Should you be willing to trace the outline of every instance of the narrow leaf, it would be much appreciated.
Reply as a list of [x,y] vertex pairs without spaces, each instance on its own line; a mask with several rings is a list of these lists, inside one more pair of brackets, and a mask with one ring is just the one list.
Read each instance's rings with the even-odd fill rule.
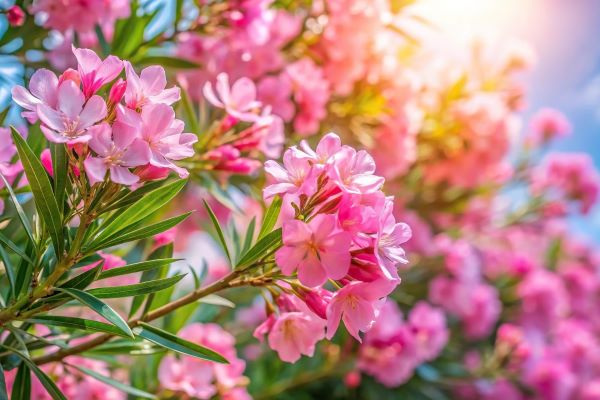
[[20,220],[30,240],[34,243],[34,239],[31,226],[29,221],[21,205],[18,200],[14,191],[12,187],[2,173],[0,173],[0,178],[3,182],[6,189],[9,193],[13,204],[16,210]]
[[123,267],[114,268],[104,271],[99,275],[98,280],[124,275],[151,270],[165,265],[168,265],[177,261],[179,261],[182,259],[171,258],[162,259],[152,260],[136,263],[130,264]]
[[151,399],[155,399],[158,398],[154,395],[120,382],[113,379],[104,375],[100,374],[93,370],[84,367],[68,364],[70,366],[77,369],[86,375],[90,376],[100,381],[121,391],[134,396],[139,397]]
[[16,275],[14,267],[10,259],[3,246],[0,246],[0,259],[4,265],[7,277],[9,281],[10,288],[10,292],[9,299],[16,290]]
[[170,333],[155,327],[146,323],[141,322],[139,327],[134,328],[136,335],[137,335],[149,341],[173,351],[205,360],[223,363],[229,363],[226,359],[215,351],[180,338]]
[[68,162],[65,144],[52,143],[50,148],[51,152],[52,162],[53,168],[54,190],[59,210],[63,210],[66,192],[66,186],[68,174]]
[[56,289],[68,294],[97,313],[116,326],[127,335],[131,337],[134,337],[133,333],[128,325],[117,312],[94,296],[86,292],[77,289],[69,288],[58,288]]
[[77,329],[86,331],[108,333],[119,336],[128,337],[130,336],[124,334],[121,330],[112,325],[97,321],[79,318],[47,315],[38,315],[33,318],[26,320],[31,323],[42,324],[46,326],[63,327],[61,328]]
[[26,261],[31,264],[33,264],[33,262],[26,253],[22,250],[13,242],[3,234],[0,231],[0,243],[3,243],[15,253],[25,260]]
[[248,227],[245,235],[244,242],[242,247],[241,254],[245,254],[250,248],[252,244],[254,237],[256,222],[256,217],[253,217]]
[[212,305],[228,307],[229,308],[235,308],[235,304],[229,300],[215,294],[208,294],[210,295],[205,296],[198,300],[198,302]]
[[282,204],[282,198],[279,196],[275,196],[272,201],[269,207],[266,211],[263,219],[261,228],[258,237],[258,241],[272,231],[278,219]]
[[274,247],[280,244],[282,239],[282,232],[281,228],[278,229],[268,234],[257,242],[242,258],[237,264],[236,269],[248,266],[256,261]]
[[231,257],[225,238],[223,231],[218,221],[216,216],[206,200],[203,200],[204,206],[210,218],[218,236],[222,249],[223,249],[231,266],[232,261]]
[[12,390],[11,397],[12,400],[31,400],[31,376],[29,367],[25,363],[21,363],[18,368]]
[[178,275],[168,278],[153,280],[136,284],[120,286],[90,289],[88,293],[98,298],[119,298],[143,295],[160,291],[168,288],[179,282],[185,275]]
[[40,161],[23,138],[15,128],[11,127],[13,141],[16,147],[34,197],[34,201],[39,215],[47,227],[57,255],[62,254],[63,244],[62,238],[63,228],[61,214],[56,199],[53,194],[52,188],[46,172]]
[[196,69],[201,68],[201,65],[197,63],[181,58],[178,58],[166,56],[146,56],[137,63],[144,66],[151,65],[160,65],[166,67],[181,69]]

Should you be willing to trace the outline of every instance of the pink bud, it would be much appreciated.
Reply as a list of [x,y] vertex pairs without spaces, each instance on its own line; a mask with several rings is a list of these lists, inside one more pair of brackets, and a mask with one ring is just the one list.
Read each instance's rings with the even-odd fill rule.
[[170,170],[168,168],[164,168],[158,167],[148,164],[148,165],[141,167],[135,169],[134,173],[139,177],[141,181],[152,181],[165,179],[169,174]]
[[324,289],[315,290],[307,291],[304,296],[304,300],[306,304],[309,308],[312,311],[322,319],[327,319],[326,312],[327,306],[328,306],[332,296],[332,293]]
[[51,153],[49,149],[44,149],[40,156],[41,162],[43,166],[48,173],[49,175],[53,177],[53,167],[52,162]]
[[127,82],[120,78],[111,88],[109,94],[109,104],[113,105],[119,103],[123,96],[126,90],[127,86]]
[[355,388],[359,386],[361,382],[361,377],[360,372],[359,372],[355,370],[355,371],[348,372],[344,378],[344,382],[347,387],[350,388]]
[[11,7],[6,11],[6,16],[9,24],[12,26],[21,26],[25,23],[26,16],[23,10],[19,6],[15,5]]
[[80,85],[80,77],[79,72],[73,69],[69,68],[63,72],[64,73],[60,75],[59,80],[59,85],[67,80],[71,80],[72,81],[78,86]]

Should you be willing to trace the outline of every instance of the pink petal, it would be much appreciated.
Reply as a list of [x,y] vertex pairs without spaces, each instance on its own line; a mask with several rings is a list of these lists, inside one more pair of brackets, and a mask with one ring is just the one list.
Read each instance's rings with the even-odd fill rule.
[[150,157],[150,150],[148,144],[144,140],[136,139],[129,147],[124,154],[121,160],[124,166],[131,167],[146,165],[149,161]]
[[138,181],[139,177],[130,172],[128,168],[120,166],[114,166],[110,168],[110,177],[113,182],[129,186]]
[[127,85],[124,97],[125,97],[125,101],[128,106],[133,105],[137,106],[136,102],[141,98],[143,93],[142,84],[139,78],[130,62],[124,61]]
[[118,57],[110,55],[104,60],[99,67],[96,72],[96,79],[100,81],[102,85],[115,79],[121,72],[123,68],[123,63]]
[[106,117],[107,111],[106,105],[104,101],[100,96],[94,95],[87,102],[83,110],[80,115],[80,119],[79,124],[80,129],[85,129]]
[[79,49],[72,46],[72,50],[77,60],[78,64],[78,68],[81,75],[86,75],[96,70],[100,65],[101,61],[97,54],[93,51],[88,49],[81,48]]
[[88,132],[92,137],[88,143],[91,149],[96,153],[102,157],[108,156],[112,147],[113,143],[112,136],[112,129],[108,123],[102,123],[102,124],[93,126],[89,128]]
[[29,85],[29,89],[32,95],[36,97],[49,106],[54,107],[57,102],[57,97],[58,79],[54,73],[47,69],[39,69],[31,77]]
[[69,139],[59,133],[43,125],[40,126],[42,132],[48,141],[55,143],[67,143]]
[[230,101],[234,106],[237,110],[244,111],[254,107],[258,105],[256,101],[256,88],[252,80],[245,77],[242,77],[236,81],[233,85],[231,89],[231,97]]
[[319,259],[313,253],[309,253],[308,257],[305,258],[303,262],[302,261],[298,267],[298,278],[301,283],[309,287],[315,287],[319,286],[323,284],[327,281],[327,275]]
[[202,92],[206,100],[214,106],[220,108],[224,108],[224,105],[217,97],[210,82],[206,82],[203,87],[203,88]]
[[60,113],[55,110],[44,104],[37,105],[37,114],[43,124],[52,129],[61,132],[65,128],[63,119]]
[[115,121],[113,125],[113,138],[115,146],[120,149],[124,149],[131,145],[136,138],[138,138],[138,130],[134,127],[125,123],[119,121]]
[[180,87],[171,87],[173,88],[166,89],[156,95],[150,96],[149,98],[152,102],[156,103],[160,103],[170,105],[180,100],[181,96],[180,95]]
[[231,95],[229,83],[229,79],[227,74],[222,72],[217,75],[216,82],[216,90],[221,100],[225,105],[229,104]]
[[141,115],[144,129],[143,128],[142,135],[148,139],[155,139],[163,137],[165,132],[171,125],[175,118],[174,110],[171,107],[164,104],[152,104],[143,108]]
[[92,185],[99,182],[103,181],[107,171],[107,167],[103,159],[92,157],[88,157],[84,162],[85,171]]
[[28,90],[21,86],[14,86],[11,91],[13,99],[18,105],[27,110],[35,110],[37,105],[43,103],[31,94]]
[[75,120],[80,115],[85,101],[85,97],[77,85],[72,80],[68,80],[63,82],[58,89],[58,108],[71,120]]
[[148,96],[157,95],[163,91],[167,83],[165,71],[161,66],[151,66],[142,70],[140,77],[141,82],[143,86],[144,93]]

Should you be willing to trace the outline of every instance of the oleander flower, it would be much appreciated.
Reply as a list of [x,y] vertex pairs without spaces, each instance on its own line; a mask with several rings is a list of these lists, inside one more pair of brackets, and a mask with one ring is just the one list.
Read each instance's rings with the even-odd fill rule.
[[211,83],[207,82],[203,88],[203,93],[206,99],[215,107],[223,108],[229,115],[242,121],[252,122],[256,120],[257,114],[253,111],[262,105],[256,99],[256,88],[253,82],[249,79],[244,77],[237,80],[230,87],[229,80],[227,73],[220,73],[216,79],[216,94]]
[[115,56],[109,56],[103,60],[93,51],[89,49],[75,48],[73,45],[72,50],[77,60],[78,70],[86,100],[94,95],[101,87],[115,79],[121,72],[123,68],[123,62]]
[[139,76],[138,76],[130,62],[124,61],[127,86],[124,96],[126,106],[132,109],[140,109],[148,104],[155,104],[159,103],[168,105],[172,104],[180,99],[180,90],[177,86],[165,90],[167,83],[166,76],[164,68],[160,66],[151,66],[142,70]]

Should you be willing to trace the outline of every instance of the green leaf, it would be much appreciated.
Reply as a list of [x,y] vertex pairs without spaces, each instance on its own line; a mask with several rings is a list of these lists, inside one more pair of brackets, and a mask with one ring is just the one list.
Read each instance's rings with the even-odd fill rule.
[[150,343],[146,341],[138,340],[134,341],[130,340],[115,340],[96,347],[89,351],[89,353],[98,354],[110,354],[108,355],[123,354],[132,355],[136,356],[153,354],[166,352],[164,348]]
[[2,180],[6,189],[9,193],[13,204],[16,210],[20,220],[31,242],[35,242],[29,220],[28,220],[24,211],[16,196],[16,195],[12,187],[2,173],[0,173],[0,177]]
[[69,288],[57,288],[57,290],[68,294],[100,315],[108,321],[112,323],[128,336],[134,337],[133,333],[128,325],[117,312],[94,296],[86,292],[77,289]]
[[166,56],[147,56],[138,61],[138,64],[145,66],[152,65],[160,65],[164,67],[179,69],[196,69],[201,68],[201,65],[197,63],[181,58],[178,58]]
[[22,250],[13,242],[2,233],[0,231],[0,243],[3,243],[15,253],[25,260],[27,262],[31,264],[33,264],[33,262],[26,253]]
[[179,282],[186,274],[181,275],[176,275],[172,277],[148,281],[136,284],[120,286],[90,289],[88,293],[98,298],[119,298],[143,295],[160,291],[168,288]]
[[181,103],[180,103],[183,107],[183,112],[186,117],[189,129],[193,134],[200,135],[200,123],[198,119],[198,115],[194,109],[193,104],[186,90],[181,90]]
[[165,348],[176,352],[205,360],[228,364],[226,359],[215,351],[183,339],[165,331],[143,322],[139,322],[141,326],[134,328],[136,335]]
[[95,281],[103,267],[103,262],[99,262],[101,263],[95,267],[76,276],[61,284],[60,287],[65,288],[73,288],[77,289],[82,290],[89,286]]
[[56,199],[53,195],[52,187],[49,180],[46,172],[39,159],[33,152],[29,146],[14,127],[11,127],[13,141],[16,147],[26,175],[33,193],[35,205],[40,217],[47,226],[51,238],[57,255],[61,255],[63,248],[62,232],[63,227],[61,215]]
[[223,231],[218,221],[216,216],[206,200],[203,200],[204,206],[210,218],[215,229],[222,248],[224,251],[228,260],[231,266],[232,260],[225,238]]
[[162,259],[152,260],[130,264],[123,267],[114,268],[104,271],[99,275],[98,280],[124,275],[151,270],[165,265],[168,265],[177,261],[179,261],[182,259],[171,258]]
[[[24,354],[17,350],[8,346],[0,344],[0,346],[5,348],[21,358],[24,363],[36,376],[51,397],[56,400],[66,400],[66,398],[51,379],[28,357]],[[23,381],[25,386],[30,386],[30,381],[28,385],[26,377]],[[24,371],[23,374],[29,375],[29,371]],[[15,381],[14,391],[17,386]],[[20,366],[18,373],[22,370]],[[21,396],[23,394],[18,394]]]
[[27,321],[31,323],[41,324],[46,326],[63,327],[61,328],[77,329],[89,332],[98,332],[107,333],[119,336],[128,337],[130,336],[124,334],[121,330],[112,325],[101,322],[79,318],[47,315],[39,315],[29,319]]
[[8,394],[5,377],[4,372],[4,371],[1,364],[0,365],[0,400],[8,400]]
[[107,41],[100,25],[96,24],[95,28],[94,28],[96,35],[104,56],[106,56],[110,54],[110,46]]
[[69,165],[67,157],[66,148],[64,144],[52,143],[50,147],[52,160],[53,170],[54,189],[56,200],[60,210],[64,210],[64,206]]
[[101,243],[121,232],[133,224],[152,214],[169,202],[180,192],[186,183],[186,180],[179,180],[157,189],[147,194],[113,219],[109,219],[100,229],[99,235],[95,238],[93,243],[88,248],[95,248],[97,243]]
[[80,371],[86,375],[90,376],[100,381],[121,391],[134,396],[139,397],[151,399],[155,399],[158,398],[154,395],[120,382],[113,379],[104,375],[100,374],[93,370],[87,368],[74,365],[68,364],[69,366],[74,368]]
[[[25,292],[29,289],[29,285],[31,281],[31,276],[33,271],[33,267],[31,263],[26,262],[25,259],[21,259],[19,264],[16,269],[17,273],[15,284],[16,291],[12,294],[16,297],[20,294]],[[27,253],[33,250],[34,242],[28,242],[28,244],[25,253]]]
[[274,247],[281,244],[282,236],[282,231],[280,227],[265,236],[256,243],[242,258],[236,265],[236,269],[242,268],[250,265],[256,261]]
[[141,187],[131,192],[123,190],[123,196],[115,200],[111,205],[104,209],[104,213],[105,212],[113,211],[132,204],[138,201],[148,193],[164,185],[164,181],[155,181],[146,183]]
[[31,400],[31,376],[29,367],[25,363],[21,363],[18,368],[12,390],[11,397],[12,400]]
[[198,300],[198,302],[211,305],[222,306],[230,308],[235,308],[235,304],[229,300],[215,294],[210,294],[208,295],[203,297]]
[[275,225],[278,219],[282,204],[282,198],[279,196],[275,196],[272,201],[269,207],[265,213],[260,231],[258,237],[258,241],[264,237],[271,232]]
[[250,248],[252,244],[254,237],[256,222],[256,217],[253,217],[247,229],[245,236],[244,242],[242,247],[241,254],[245,254]]
[[192,212],[189,212],[178,216],[166,219],[161,221],[126,233],[120,236],[106,239],[105,241],[98,243],[93,243],[90,245],[95,247],[86,248],[86,251],[98,250],[118,245],[120,244],[143,239],[154,236],[170,229],[185,220]]

